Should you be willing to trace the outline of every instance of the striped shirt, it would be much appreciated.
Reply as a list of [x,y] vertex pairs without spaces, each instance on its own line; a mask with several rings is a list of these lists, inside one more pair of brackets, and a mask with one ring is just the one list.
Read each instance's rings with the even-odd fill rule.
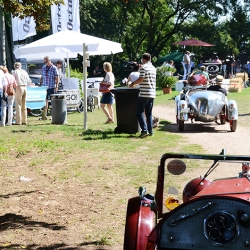
[[154,66],[153,66],[151,62],[148,62],[144,64],[143,65],[139,70],[140,74],[140,78],[143,78],[143,81],[139,84],[140,86],[140,90],[139,97],[151,98],[155,98],[156,94],[156,70]]
[[53,65],[49,66],[45,65],[42,67],[42,71],[41,74],[42,72],[43,82],[43,86],[47,86],[49,88],[47,89],[51,89],[55,88],[55,77],[59,75],[58,74],[57,67]]

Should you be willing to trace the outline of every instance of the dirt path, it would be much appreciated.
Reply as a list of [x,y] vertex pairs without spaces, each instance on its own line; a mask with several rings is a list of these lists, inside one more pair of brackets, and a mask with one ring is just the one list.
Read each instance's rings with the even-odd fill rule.
[[171,122],[168,126],[169,131],[176,133],[181,134],[188,139],[188,143],[193,144],[199,144],[205,149],[208,154],[219,154],[223,148],[226,150],[226,154],[235,155],[249,155],[249,148],[248,144],[250,141],[250,132],[247,127],[243,127],[238,124],[236,132],[230,132],[229,123],[227,123],[224,125],[218,125],[215,123],[205,123],[195,122],[192,125],[190,121],[185,123],[185,127],[183,132],[178,131],[175,119],[175,114],[174,107],[172,108],[161,106],[155,106],[153,112],[154,116],[158,117]]

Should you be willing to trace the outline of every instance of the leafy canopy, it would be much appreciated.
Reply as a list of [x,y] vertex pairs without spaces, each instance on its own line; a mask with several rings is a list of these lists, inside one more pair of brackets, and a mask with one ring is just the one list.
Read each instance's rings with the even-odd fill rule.
[[36,29],[39,31],[48,30],[50,27],[50,8],[52,4],[56,4],[57,5],[65,2],[62,0],[21,0],[23,1],[15,0],[0,0],[0,3],[5,13],[9,13],[13,15],[14,17],[18,15],[21,19],[27,16],[33,16],[36,23]]

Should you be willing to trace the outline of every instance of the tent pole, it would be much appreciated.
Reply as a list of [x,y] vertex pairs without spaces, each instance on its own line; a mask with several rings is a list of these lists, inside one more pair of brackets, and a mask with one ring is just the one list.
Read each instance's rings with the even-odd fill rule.
[[87,67],[86,63],[87,59],[86,57],[87,51],[87,47],[84,42],[83,45],[83,90],[82,88],[84,99],[84,108],[83,106],[84,112],[84,129],[87,130],[87,82],[86,84],[87,78]]
[[70,73],[69,60],[68,51],[67,53],[67,63],[68,75],[68,79],[70,79]]

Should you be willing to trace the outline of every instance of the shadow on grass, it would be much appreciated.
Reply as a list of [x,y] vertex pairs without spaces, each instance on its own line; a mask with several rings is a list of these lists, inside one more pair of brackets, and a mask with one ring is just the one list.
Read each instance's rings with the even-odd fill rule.
[[24,229],[31,230],[38,227],[42,227],[47,228],[53,230],[63,230],[67,229],[63,226],[60,226],[54,223],[50,224],[45,222],[40,222],[31,220],[29,219],[31,218],[20,215],[9,213],[6,214],[0,217],[0,231],[15,229],[19,229],[20,228]]
[[185,133],[194,133],[192,134],[199,133],[227,133],[227,132],[231,133],[229,126],[228,124],[228,128],[224,126],[218,129],[218,126],[222,126],[220,124],[210,123],[186,123],[184,125],[184,129],[183,131],[179,131],[178,129],[178,125],[176,123],[172,123],[167,121],[160,121],[159,131],[168,131],[174,133],[182,134]]
[[250,116],[250,113],[245,113],[247,114],[238,114],[238,116]]
[[10,194],[0,195],[0,198],[6,198],[17,197],[21,197],[25,195],[37,192],[39,190],[33,190],[35,191],[31,191],[27,192],[28,191],[20,192],[15,192]]
[[104,246],[98,246],[98,243],[100,242],[91,242],[87,243],[84,243],[80,244],[77,246],[70,246],[64,243],[47,245],[43,246],[35,244],[27,245],[16,244],[12,244],[0,245],[0,249],[19,249],[24,248],[28,250],[81,250],[83,249],[82,246],[86,246],[91,245],[95,246],[95,250],[106,250],[110,248],[108,246],[107,248]]
[[103,139],[120,138],[136,138],[136,134],[130,134],[120,133],[116,133],[112,130],[104,130],[106,131],[100,130],[90,130],[90,129],[86,131],[83,131],[81,135],[83,138],[83,140],[96,140]]

